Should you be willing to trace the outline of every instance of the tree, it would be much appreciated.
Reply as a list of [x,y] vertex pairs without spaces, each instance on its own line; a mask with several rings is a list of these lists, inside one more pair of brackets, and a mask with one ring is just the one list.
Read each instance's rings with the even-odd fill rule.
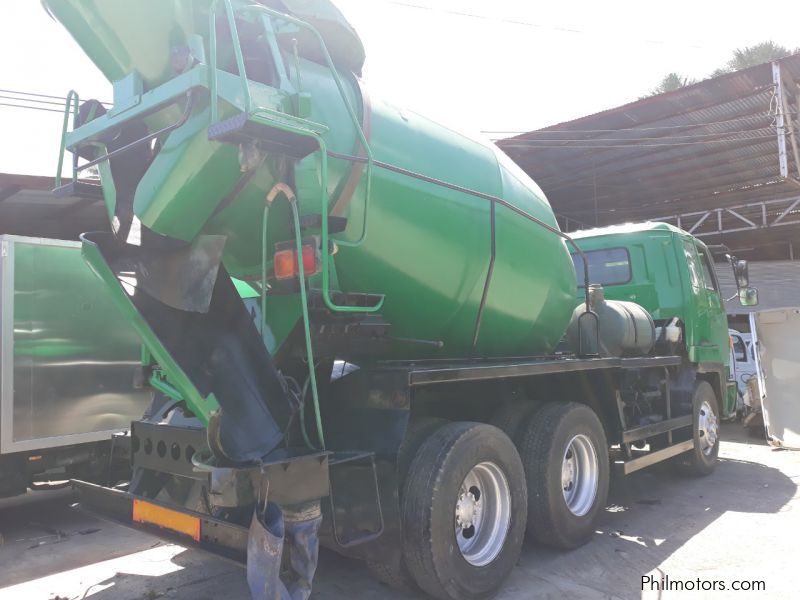
[[673,91],[696,83],[696,81],[683,76],[676,72],[671,72],[664,77],[656,88],[653,89],[649,96],[657,95],[663,93]]
[[[722,67],[711,73],[710,77],[715,77],[764,63],[780,59],[795,53],[800,53],[800,47],[791,50],[770,40],[755,45],[734,49],[732,58]],[[664,77],[661,82],[648,96],[651,96],[675,90],[698,82],[683,76],[675,72],[671,72]]]
[[776,43],[770,40],[751,46],[736,49],[733,53],[733,57],[721,68],[714,71],[711,76],[713,77],[783,58],[792,54],[800,52],[800,48],[790,49]]

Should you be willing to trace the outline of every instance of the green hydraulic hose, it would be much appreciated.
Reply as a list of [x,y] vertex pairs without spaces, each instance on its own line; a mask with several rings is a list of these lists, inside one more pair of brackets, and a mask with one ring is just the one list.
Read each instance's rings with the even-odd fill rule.
[[310,326],[305,279],[305,274],[303,262],[302,243],[299,215],[296,203],[296,199],[293,194],[289,199],[292,212],[295,232],[298,267],[298,276],[300,287],[303,321],[309,371],[309,378],[311,386],[316,424],[319,439],[322,450],[325,450],[325,446],[315,370],[315,365],[311,340]]
[[304,408],[305,404],[305,399],[309,384],[310,379],[307,379],[301,391],[301,398],[299,411],[300,413],[300,427],[303,439],[307,447],[312,450],[316,450],[316,447],[311,442],[306,429],[305,418],[305,412]]
[[261,299],[262,307],[262,338],[265,325],[266,282],[267,230],[267,217],[268,211],[277,195],[281,192],[287,199],[291,207],[294,225],[298,268],[298,276],[300,288],[302,314],[309,371],[308,380],[302,392],[301,413],[302,432],[307,445],[312,448],[305,429],[304,414],[303,410],[306,388],[309,382],[311,386],[317,432],[321,448],[325,450],[325,445],[315,370],[315,364],[311,340],[310,325],[302,248],[302,234],[295,193],[287,184],[277,183],[267,195],[264,216],[262,222],[262,295]]
[[[266,204],[264,210],[262,221],[262,261],[261,284],[261,308],[260,333],[264,341],[264,333],[266,325],[266,304],[267,282],[267,246],[268,214],[270,204]],[[302,389],[299,407],[300,425],[302,436],[306,445],[309,449],[316,450],[315,446],[311,442],[306,429],[305,418],[305,399],[307,394],[310,378],[307,378],[305,383]]]
[[265,204],[262,222],[262,261],[261,284],[261,306],[260,333],[264,342],[264,335],[266,315],[267,272],[267,224],[268,220],[269,204]]

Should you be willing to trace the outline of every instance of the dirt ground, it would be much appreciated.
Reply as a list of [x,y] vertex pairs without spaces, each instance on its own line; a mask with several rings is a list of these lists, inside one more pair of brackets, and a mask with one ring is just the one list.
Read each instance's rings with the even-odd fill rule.
[[[521,559],[499,595],[500,600],[560,598],[797,598],[800,587],[800,493],[800,452],[779,451],[746,436],[738,424],[724,427],[720,464],[712,477],[688,480],[658,466],[612,482],[611,497],[593,542],[573,552],[555,552],[526,543]],[[179,600],[248,599],[243,567],[195,549],[186,549],[70,509],[70,493],[62,491],[0,501],[0,599],[51,600],[154,600],[160,597]],[[371,580],[364,566],[323,550],[313,598],[317,600],[383,599],[410,600],[413,596],[397,593]],[[727,590],[711,592],[660,592],[642,588],[642,577],[650,574],[656,579],[666,576],[673,581],[722,582]],[[764,582],[765,592],[729,591],[734,582]]]

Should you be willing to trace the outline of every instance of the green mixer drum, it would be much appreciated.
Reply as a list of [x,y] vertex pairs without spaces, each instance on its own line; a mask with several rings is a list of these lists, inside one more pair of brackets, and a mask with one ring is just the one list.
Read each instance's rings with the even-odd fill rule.
[[[366,172],[362,165],[331,157],[327,185],[332,213],[348,218],[346,231],[334,236],[339,246],[333,260],[340,290],[386,295],[382,313],[392,325],[392,337],[444,342],[441,348],[398,341],[386,356],[393,358],[491,356],[549,353],[562,336],[572,313],[576,288],[574,267],[563,239],[499,204],[496,209],[496,258],[476,350],[471,347],[491,254],[491,203],[483,198],[378,166],[373,169],[372,194],[366,199]],[[268,155],[254,175],[243,182],[236,147],[207,139],[211,116],[208,90],[203,88],[186,123],[166,137],[135,192],[134,211],[143,224],[157,233],[188,241],[203,233],[227,235],[224,265],[236,277],[257,278],[261,271],[261,222],[265,195],[279,179],[295,182],[301,213],[319,213],[319,152],[304,158],[287,177],[286,160]],[[360,80],[339,63],[347,98],[359,116],[375,159],[425,176],[498,197],[556,228],[558,223],[540,188],[493,145],[472,139],[411,112],[368,97]],[[148,89],[170,79],[170,51],[192,32],[204,36],[208,56],[208,3],[183,0],[44,0],[46,4],[111,81],[137,70]],[[332,152],[351,155],[360,152],[358,138],[329,68],[302,54],[297,62],[288,43],[280,46],[290,85],[311,96],[309,120],[326,125],[325,141]],[[299,317],[296,302],[268,301],[267,322],[280,345]],[[253,99],[259,104],[285,111],[286,90],[252,81]],[[286,204],[275,203],[270,215],[270,244],[288,237]],[[219,70],[219,90],[237,86],[238,76]],[[232,104],[220,102],[221,118],[235,114]],[[225,41],[220,39],[220,53],[224,69]],[[147,121],[151,130],[164,124]]]
[[[491,254],[491,204],[482,198],[377,168],[368,214],[366,243],[357,247],[342,247],[335,259],[342,289],[387,293],[383,312],[394,326],[394,335],[443,341],[446,345],[438,354],[449,356],[469,356]],[[499,205],[496,210],[496,257],[477,348],[479,355],[498,355],[546,353],[559,341],[569,319],[567,307],[575,293],[575,275],[563,239]],[[497,196],[553,226],[557,226],[553,213],[539,188],[494,146],[473,140],[408,111],[375,101],[372,110],[372,147],[377,159],[447,182]],[[363,196],[351,200],[348,216],[357,225],[364,207]]]

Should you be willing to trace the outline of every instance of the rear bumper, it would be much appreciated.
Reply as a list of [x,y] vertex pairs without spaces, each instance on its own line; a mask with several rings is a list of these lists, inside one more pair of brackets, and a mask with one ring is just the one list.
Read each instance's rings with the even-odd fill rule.
[[[150,533],[159,537],[185,545],[195,546],[242,562],[246,560],[248,533],[248,528],[203,514],[137,496],[121,490],[113,489],[82,481],[73,481],[72,484],[77,496],[80,508],[132,528]],[[137,503],[140,509],[147,506],[147,511],[137,510],[137,521],[134,521],[134,507]],[[187,524],[196,523],[196,529],[190,533]]]

